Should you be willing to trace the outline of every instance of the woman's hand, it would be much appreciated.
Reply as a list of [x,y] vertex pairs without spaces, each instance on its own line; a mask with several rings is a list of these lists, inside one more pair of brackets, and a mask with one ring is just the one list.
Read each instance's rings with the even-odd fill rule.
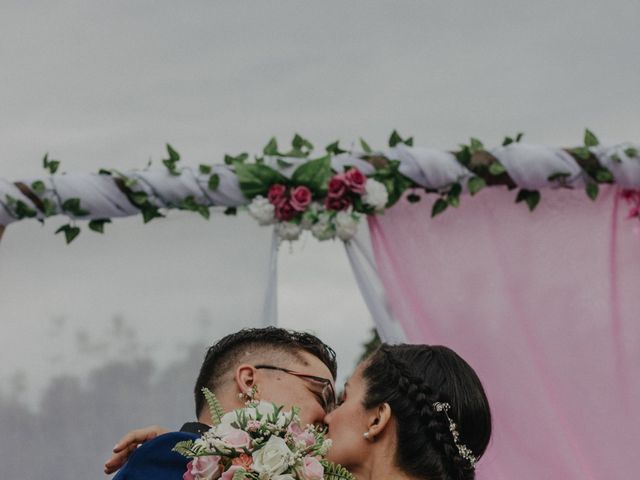
[[114,447],[112,456],[105,462],[104,471],[107,474],[112,474],[122,467],[129,457],[139,445],[160,435],[170,431],[157,425],[150,426],[130,431],[119,440]]

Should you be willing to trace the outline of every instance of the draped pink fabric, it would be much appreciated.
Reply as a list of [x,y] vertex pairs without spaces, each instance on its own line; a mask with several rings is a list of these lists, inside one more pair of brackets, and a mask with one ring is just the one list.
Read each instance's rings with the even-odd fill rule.
[[472,199],[463,197],[461,206],[431,220],[431,199],[412,204],[402,201],[384,215],[370,221],[372,242],[378,268],[394,316],[402,325],[412,343],[446,344],[461,354],[479,373],[491,402],[495,431],[488,451],[478,465],[478,479],[628,479],[640,476],[637,463],[640,426],[640,239],[633,220],[625,220],[627,208],[613,187],[602,189],[597,202],[588,201],[583,191],[545,191],[538,209],[530,214],[523,204],[514,204],[514,193],[501,188],[487,188]]

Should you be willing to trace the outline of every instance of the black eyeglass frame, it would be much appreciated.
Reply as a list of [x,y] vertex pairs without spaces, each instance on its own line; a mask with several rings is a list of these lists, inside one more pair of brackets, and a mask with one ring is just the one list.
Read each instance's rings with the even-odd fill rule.
[[270,365],[264,365],[254,365],[254,368],[259,369],[265,369],[281,371],[285,373],[315,382],[323,384],[322,394],[323,408],[326,412],[332,411],[336,406],[336,394],[332,382],[327,378],[306,374],[281,367]]

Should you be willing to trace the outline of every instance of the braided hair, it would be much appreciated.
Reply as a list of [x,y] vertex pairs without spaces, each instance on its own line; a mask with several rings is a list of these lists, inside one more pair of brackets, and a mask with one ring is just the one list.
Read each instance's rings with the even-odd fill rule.
[[[395,457],[396,465],[408,475],[431,480],[471,480],[475,478],[473,464],[461,454],[459,445],[465,445],[477,460],[484,452],[488,444],[491,432],[491,416],[487,398],[479,379],[473,369],[451,349],[441,346],[415,345],[383,345],[368,358],[363,374],[367,388],[363,407],[370,409],[385,402],[389,404],[397,426],[397,445]],[[450,411],[446,415],[433,407],[436,402],[451,404]],[[449,419],[454,423],[460,438],[454,439]]]

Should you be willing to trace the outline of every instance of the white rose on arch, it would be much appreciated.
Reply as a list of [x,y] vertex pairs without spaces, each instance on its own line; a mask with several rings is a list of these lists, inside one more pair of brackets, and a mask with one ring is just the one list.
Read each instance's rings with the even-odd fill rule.
[[388,193],[386,187],[380,182],[374,179],[368,179],[365,185],[365,192],[361,199],[365,204],[374,208],[376,212],[383,212],[388,201]]
[[289,467],[290,462],[292,462],[294,458],[293,454],[287,445],[284,439],[276,436],[271,436],[265,445],[258,450],[253,452],[252,456],[253,462],[252,468],[260,475],[260,478],[271,478],[276,475],[284,473]]
[[290,222],[281,222],[276,225],[276,230],[279,237],[283,240],[293,241],[298,239],[302,233],[302,229],[300,225]]
[[273,224],[275,221],[275,209],[274,205],[270,203],[268,199],[258,194],[251,202],[248,207],[249,214],[258,221],[259,225],[264,226]]
[[339,238],[344,241],[348,241],[357,233],[359,217],[350,211],[339,211],[335,217],[334,222],[336,233]]

